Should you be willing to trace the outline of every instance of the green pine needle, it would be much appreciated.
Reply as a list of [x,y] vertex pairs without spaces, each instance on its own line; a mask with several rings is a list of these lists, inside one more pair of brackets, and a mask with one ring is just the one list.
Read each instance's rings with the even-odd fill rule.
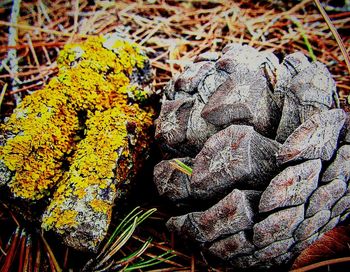
[[296,17],[292,16],[288,16],[289,19],[297,26],[298,30],[303,38],[304,40],[304,42],[308,50],[310,56],[313,61],[316,61],[317,59],[313,51],[312,46],[309,41],[306,33],[304,29],[302,24],[301,23]]
[[[96,258],[89,261],[86,265],[84,271],[102,272],[107,271],[129,271],[149,267],[163,262],[175,256],[171,250],[152,258],[146,259],[142,256],[149,247],[153,239],[149,239],[142,244],[138,249],[126,256],[118,260],[114,257],[130,239],[134,233],[136,227],[153,214],[156,210],[155,208],[145,211],[140,210],[140,207],[136,207],[121,221]],[[141,261],[136,261],[137,259],[141,259]]]
[[174,257],[176,257],[175,256],[171,250],[164,253],[149,260],[137,263],[136,263],[125,268],[123,271],[130,271],[134,270],[139,269],[150,267],[161,263]]
[[190,176],[192,175],[192,171],[193,171],[191,167],[190,167],[184,163],[177,159],[174,159],[174,160],[169,163],[173,166],[173,167],[186,174]]

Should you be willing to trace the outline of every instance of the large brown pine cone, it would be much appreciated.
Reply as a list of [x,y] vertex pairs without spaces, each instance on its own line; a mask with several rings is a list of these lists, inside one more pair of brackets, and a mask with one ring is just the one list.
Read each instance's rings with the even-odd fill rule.
[[249,46],[230,44],[223,49],[222,55],[211,53],[201,55],[166,89],[160,115],[156,122],[156,137],[168,158],[177,158],[194,169],[190,177],[173,167],[170,160],[161,161],[154,169],[154,180],[160,194],[179,204],[191,203],[192,211],[186,214],[170,218],[167,224],[170,229],[202,246],[205,250],[237,267],[246,268],[258,267],[265,268],[286,263],[326,232],[345,219],[350,212],[350,190],[348,185],[350,172],[349,117],[338,105],[335,83],[326,67],[320,62],[311,62],[300,52],[286,56],[281,63],[273,53],[260,52]]

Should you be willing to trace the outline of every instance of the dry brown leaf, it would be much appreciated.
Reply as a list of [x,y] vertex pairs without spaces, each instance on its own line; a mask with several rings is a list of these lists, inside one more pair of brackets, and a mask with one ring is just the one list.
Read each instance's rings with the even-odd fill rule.
[[296,269],[318,262],[332,258],[336,258],[341,256],[350,255],[350,225],[345,226],[340,226],[333,229],[324,234],[323,236],[310,246],[301,252],[301,253],[293,263],[292,269]]

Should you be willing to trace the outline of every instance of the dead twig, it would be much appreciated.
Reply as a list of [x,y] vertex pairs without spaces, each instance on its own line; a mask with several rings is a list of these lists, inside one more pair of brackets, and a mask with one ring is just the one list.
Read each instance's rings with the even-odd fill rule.
[[[8,50],[8,58],[10,66],[10,70],[13,74],[17,73],[18,69],[18,65],[17,52],[15,48]],[[20,5],[21,1],[19,0],[14,0],[13,3],[11,13],[11,25],[16,25],[17,23],[20,9]],[[8,46],[16,46],[18,35],[17,28],[12,26],[9,27]],[[19,94],[14,94],[14,96],[16,104],[20,103],[21,98]],[[18,87],[18,83],[16,80],[12,80],[12,90],[14,90]]]

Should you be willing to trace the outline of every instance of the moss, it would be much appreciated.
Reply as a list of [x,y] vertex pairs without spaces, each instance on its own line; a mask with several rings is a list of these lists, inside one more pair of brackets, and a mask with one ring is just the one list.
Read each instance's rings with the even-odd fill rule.
[[[89,186],[99,185],[100,190],[107,188],[116,190],[113,184],[118,184],[132,172],[136,157],[147,145],[148,137],[145,131],[152,125],[153,110],[141,108],[137,103],[147,99],[147,92],[143,90],[135,83],[130,81],[131,75],[135,69],[141,69],[147,60],[136,45],[125,41],[117,40],[112,43],[102,38],[90,38],[85,43],[68,45],[61,51],[57,61],[59,71],[57,77],[52,79],[45,88],[25,97],[6,123],[0,127],[7,139],[6,144],[0,148],[0,159],[14,174],[8,185],[15,196],[31,201],[37,200],[50,194],[53,188],[57,187],[43,223],[43,227],[60,229],[66,225],[75,226],[74,222],[77,212],[67,206],[67,197],[74,197],[78,199],[86,199],[89,195],[88,190]],[[97,212],[110,213],[106,207],[111,204],[109,200],[98,199],[88,205]],[[130,141],[136,139],[139,147],[130,149]],[[130,133],[128,126],[132,122],[134,130]],[[64,167],[65,163],[69,165],[68,172]],[[84,127],[86,133],[80,135]],[[62,217],[66,218],[64,223]]]

